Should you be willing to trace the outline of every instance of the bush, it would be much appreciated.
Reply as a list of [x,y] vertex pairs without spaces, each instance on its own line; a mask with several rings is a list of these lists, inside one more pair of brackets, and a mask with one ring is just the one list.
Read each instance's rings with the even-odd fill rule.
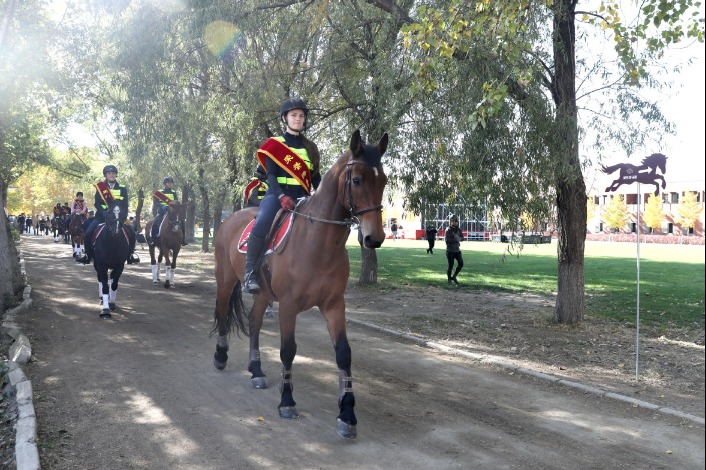
[[[670,234],[664,235],[640,234],[640,243],[672,244],[689,245],[704,245],[704,237],[700,236],[689,236]],[[622,242],[637,243],[636,233],[596,233],[594,234],[587,234],[586,240],[591,241]]]

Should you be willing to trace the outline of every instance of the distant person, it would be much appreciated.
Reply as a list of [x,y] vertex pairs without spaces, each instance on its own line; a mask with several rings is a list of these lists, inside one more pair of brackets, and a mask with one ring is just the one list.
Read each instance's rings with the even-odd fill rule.
[[438,231],[434,224],[427,224],[425,232],[425,237],[428,242],[428,247],[426,252],[433,255],[433,250],[435,243]]
[[394,221],[391,225],[392,239],[395,240],[397,239],[398,227],[397,223],[395,222]]
[[[463,234],[459,226],[459,220],[456,215],[452,215],[450,219],[450,224],[445,233],[446,251],[448,266],[447,272],[448,284],[454,283],[458,285],[457,275],[458,275],[464,265],[460,247],[460,243],[463,239]],[[451,274],[455,263],[457,263],[453,276]]]
[[[155,191],[153,195],[153,215],[155,216],[153,224],[151,228],[151,244],[155,246],[160,246],[160,227],[170,205],[172,206],[178,202],[178,196],[174,189],[174,179],[166,176],[163,180],[163,187],[161,191]],[[182,233],[182,240],[181,245],[186,246],[185,225],[181,223]]]

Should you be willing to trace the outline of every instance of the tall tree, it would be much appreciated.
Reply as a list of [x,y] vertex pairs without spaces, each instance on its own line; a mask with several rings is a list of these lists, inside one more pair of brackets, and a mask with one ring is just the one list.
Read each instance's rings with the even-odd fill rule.
[[611,198],[609,203],[606,207],[603,216],[606,222],[606,226],[610,228],[615,232],[619,232],[623,230],[630,219],[630,213],[622,194],[617,194]]
[[[492,168],[495,178],[503,178],[497,161],[527,154],[526,167],[532,175],[541,175],[536,188],[527,187],[514,196],[496,183],[492,187],[475,177],[474,183],[490,194],[489,204],[503,209],[506,217],[515,218],[521,205],[517,197],[536,193],[545,198],[553,193],[559,234],[558,251],[558,288],[554,320],[563,323],[576,323],[583,319],[585,312],[584,285],[584,252],[586,229],[586,189],[582,171],[577,84],[577,70],[588,71],[593,67],[611,81],[595,88],[619,94],[603,112],[623,118],[602,125],[610,131],[603,135],[619,141],[629,148],[645,138],[646,132],[625,133],[616,123],[664,123],[654,104],[644,103],[632,88],[655,82],[648,72],[648,64],[654,63],[669,45],[688,37],[703,41],[703,18],[687,16],[699,8],[700,2],[687,0],[668,2],[649,0],[643,4],[639,21],[628,26],[621,20],[619,5],[614,2],[602,2],[597,11],[577,12],[577,0],[527,2],[522,0],[474,1],[451,0],[418,7],[419,19],[407,28],[406,44],[415,52],[420,93],[441,93],[456,85],[445,80],[446,72],[459,62],[476,64],[466,84],[476,89],[479,97],[471,107],[471,126],[457,130],[456,143],[474,139],[473,134],[484,136],[477,147],[481,152],[491,144],[495,152],[487,152],[487,160],[470,168]],[[605,64],[585,64],[582,58],[577,64],[577,38],[586,38],[586,34],[577,32],[576,17],[590,25],[595,25],[613,34],[616,53],[622,64],[622,74],[615,80]],[[395,2],[377,1],[390,8]],[[689,18],[685,28],[681,23],[681,18]],[[494,198],[491,189],[503,195]],[[441,147],[446,153],[454,147]],[[547,193],[546,182],[552,186]]]
[[648,199],[647,203],[645,205],[643,219],[646,226],[650,228],[651,234],[656,229],[661,229],[662,223],[665,219],[665,215],[663,209],[662,203],[663,205],[662,197],[651,194]]
[[683,227],[689,229],[693,229],[697,220],[703,211],[703,204],[697,201],[697,193],[692,191],[686,191],[680,201],[678,209],[679,215],[678,223]]

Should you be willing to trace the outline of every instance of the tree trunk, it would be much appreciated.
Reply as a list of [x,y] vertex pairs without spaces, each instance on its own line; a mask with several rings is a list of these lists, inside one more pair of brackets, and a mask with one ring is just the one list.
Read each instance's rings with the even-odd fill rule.
[[[18,254],[10,233],[10,226],[4,210],[0,216],[0,264],[3,268],[0,271],[0,314],[5,312],[6,307],[5,300],[6,296],[14,296],[23,287],[24,281],[22,278]],[[0,181],[0,207],[5,208],[7,201],[7,190],[8,186],[5,181]]]
[[216,199],[214,203],[213,214],[213,221],[214,228],[213,232],[214,240],[217,235],[222,220],[222,216],[224,204],[224,200],[226,196],[226,190],[220,190],[216,196]]
[[210,207],[208,191],[203,181],[204,170],[199,168],[199,181],[198,186],[202,202],[202,214],[203,226],[201,250],[205,253],[209,253],[209,245],[211,232],[210,231],[211,222],[210,217]]
[[144,202],[144,189],[139,189],[137,193],[138,199],[137,206],[135,210],[135,221],[134,228],[137,233],[141,232],[142,227],[141,218],[141,212],[143,208]]
[[554,42],[556,122],[555,140],[552,147],[560,163],[557,172],[557,212],[559,232],[558,249],[558,277],[557,296],[554,314],[554,322],[569,324],[579,323],[584,317],[585,313],[584,268],[584,253],[586,233],[587,201],[585,182],[582,174],[578,150],[578,135],[575,81],[575,27],[574,20],[575,0],[562,0],[554,4]]
[[377,284],[377,250],[365,248],[363,244],[362,233],[359,228],[358,233],[358,241],[361,248],[361,273],[359,279],[359,285],[372,285]]
[[186,216],[185,233],[187,242],[192,243],[195,241],[194,227],[195,225],[195,204],[191,197],[193,193],[191,185],[185,183],[182,193],[182,204],[186,210]]

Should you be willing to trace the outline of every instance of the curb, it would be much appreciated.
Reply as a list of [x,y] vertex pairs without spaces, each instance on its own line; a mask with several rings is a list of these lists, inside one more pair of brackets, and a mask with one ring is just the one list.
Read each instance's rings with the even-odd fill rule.
[[587,393],[620,401],[639,407],[648,409],[694,422],[701,425],[705,425],[705,418],[689,414],[670,408],[657,405],[630,397],[607,391],[598,388],[567,380],[548,374],[521,367],[493,356],[468,352],[450,347],[418,337],[363,321],[347,317],[346,321],[389,334],[411,341],[422,346],[440,351],[444,353],[463,357],[477,361],[483,364],[498,366],[507,370],[544,380],[564,386],[577,389]]
[[[23,302],[18,306],[4,313],[1,328],[3,333],[7,334],[14,339],[9,352],[7,381],[16,391],[14,398],[17,405],[18,413],[15,430],[15,457],[17,470],[37,470],[41,468],[37,443],[37,431],[35,410],[33,404],[33,390],[32,385],[21,369],[20,364],[25,364],[31,360],[31,346],[28,338],[20,332],[19,327],[14,323],[16,314],[27,309],[32,305],[31,292],[32,288],[28,284],[23,291]],[[22,252],[20,249],[20,265],[22,276],[26,279],[25,265]]]

